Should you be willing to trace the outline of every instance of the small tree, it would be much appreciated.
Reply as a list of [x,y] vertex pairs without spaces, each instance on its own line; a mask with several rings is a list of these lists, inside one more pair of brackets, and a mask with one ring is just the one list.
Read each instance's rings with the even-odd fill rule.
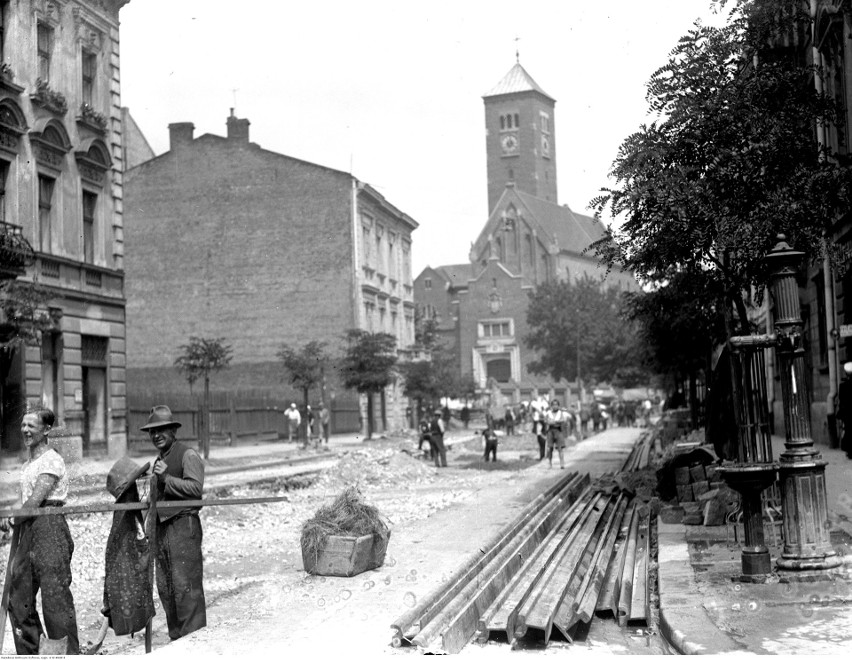
[[277,354],[278,358],[282,361],[285,369],[289,375],[291,384],[302,391],[305,408],[309,403],[309,393],[312,388],[322,385],[325,375],[325,370],[329,357],[326,352],[326,342],[312,340],[300,348],[293,347],[287,344],[282,344]]
[[183,373],[191,388],[198,379],[203,378],[204,388],[201,443],[205,460],[209,457],[209,421],[210,399],[209,383],[211,374],[228,367],[232,358],[232,346],[224,343],[224,338],[218,338],[210,339],[191,336],[188,344],[180,346],[182,353],[174,362],[174,366]]
[[344,385],[367,395],[368,414],[367,419],[367,438],[371,438],[373,431],[373,395],[381,392],[392,380],[397,359],[396,352],[396,340],[394,336],[383,332],[373,333],[358,329],[350,329],[346,335],[348,345],[342,361],[341,369]]
[[586,276],[574,282],[553,282],[542,285],[531,295],[527,315],[529,334],[524,338],[527,346],[539,352],[539,357],[527,366],[532,373],[548,374],[555,379],[607,381],[623,384],[635,378],[635,367],[641,363],[641,348],[636,341],[631,323],[622,317],[622,301],[620,291],[613,287],[605,287],[600,280]]
[[7,348],[11,349],[24,344],[35,345],[39,343],[42,333],[51,329],[55,325],[47,307],[52,296],[47,288],[35,282],[5,280],[0,283],[0,350]]

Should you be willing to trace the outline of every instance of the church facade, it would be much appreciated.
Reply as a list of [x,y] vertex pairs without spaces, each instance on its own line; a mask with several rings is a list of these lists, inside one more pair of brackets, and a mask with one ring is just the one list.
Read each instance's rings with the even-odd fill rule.
[[[469,263],[428,267],[415,279],[414,294],[415,303],[437,314],[439,330],[455,351],[461,373],[472,376],[480,388],[497,388],[508,401],[519,401],[546,393],[566,400],[570,384],[528,372],[527,366],[536,356],[523,342],[527,333],[526,314],[530,296],[540,284],[555,281],[572,281],[584,276],[603,277],[606,271],[586,249],[606,232],[600,220],[574,212],[566,205],[558,205],[556,146],[555,101],[535,81],[518,62],[484,98],[489,217],[470,248]],[[630,273],[611,272],[603,285],[630,289],[638,286]]]

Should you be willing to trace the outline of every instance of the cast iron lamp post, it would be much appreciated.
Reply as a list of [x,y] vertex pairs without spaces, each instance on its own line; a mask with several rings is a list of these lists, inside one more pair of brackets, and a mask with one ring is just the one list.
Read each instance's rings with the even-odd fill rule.
[[803,343],[803,330],[796,277],[798,268],[804,253],[795,250],[786,243],[784,235],[778,235],[778,242],[766,258],[770,273],[770,291],[772,296],[774,325],[777,336],[776,353],[781,383],[785,429],[785,450],[780,457],[780,473],[784,544],[781,557],[777,561],[778,569],[794,571],[835,568],[841,564],[841,560],[831,546],[827,516],[827,496],[825,478],[826,462],[814,447],[811,435],[810,405],[805,374],[805,349]]

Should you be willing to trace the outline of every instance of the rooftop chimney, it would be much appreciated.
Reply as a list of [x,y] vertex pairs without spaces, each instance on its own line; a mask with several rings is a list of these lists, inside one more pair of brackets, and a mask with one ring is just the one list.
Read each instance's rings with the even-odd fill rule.
[[230,115],[227,119],[227,139],[242,143],[249,143],[249,127],[250,123],[248,119],[243,119],[237,118],[234,114],[234,109],[230,108]]
[[194,124],[190,122],[169,123],[170,143],[170,150],[174,151],[176,148],[185,146],[192,143],[193,139]]

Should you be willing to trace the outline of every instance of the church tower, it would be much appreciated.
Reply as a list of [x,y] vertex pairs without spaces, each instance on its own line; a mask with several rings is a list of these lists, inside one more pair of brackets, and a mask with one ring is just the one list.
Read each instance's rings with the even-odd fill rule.
[[512,68],[494,88],[483,96],[485,111],[488,190],[488,210],[490,215],[507,185],[512,184],[519,190],[554,204],[558,204],[557,195],[554,109],[556,101],[545,92],[517,61]]

